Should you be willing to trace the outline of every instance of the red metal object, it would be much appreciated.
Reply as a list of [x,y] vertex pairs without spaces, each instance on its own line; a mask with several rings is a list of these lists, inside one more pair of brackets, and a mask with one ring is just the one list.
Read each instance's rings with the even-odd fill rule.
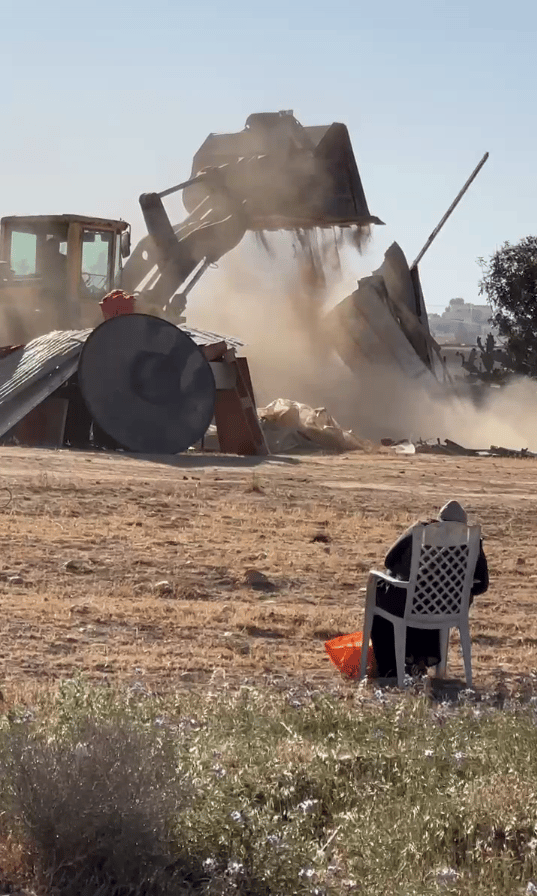
[[19,345],[4,346],[0,347],[0,360],[7,356],[18,349],[24,347],[24,344],[17,344]]
[[126,293],[122,290],[117,289],[104,296],[101,302],[99,303],[105,320],[118,316],[135,313],[135,297]]

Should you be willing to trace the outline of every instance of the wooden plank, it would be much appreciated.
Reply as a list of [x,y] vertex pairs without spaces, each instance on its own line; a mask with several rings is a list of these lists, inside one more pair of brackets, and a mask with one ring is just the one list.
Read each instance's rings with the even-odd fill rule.
[[201,349],[206,358],[209,362],[219,360],[221,359],[228,349],[228,345],[224,340],[213,344],[201,346]]

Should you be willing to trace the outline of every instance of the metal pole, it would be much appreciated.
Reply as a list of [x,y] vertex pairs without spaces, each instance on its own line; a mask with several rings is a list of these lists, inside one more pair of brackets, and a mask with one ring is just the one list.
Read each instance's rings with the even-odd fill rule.
[[206,178],[206,174],[201,174],[187,181],[174,186],[167,189],[157,194],[161,199],[173,193],[183,189],[194,184],[201,182]]
[[451,205],[433,232],[432,232],[424,246],[411,266],[411,270],[417,267],[418,264],[450,216],[489,157],[489,153],[487,151],[481,160]]

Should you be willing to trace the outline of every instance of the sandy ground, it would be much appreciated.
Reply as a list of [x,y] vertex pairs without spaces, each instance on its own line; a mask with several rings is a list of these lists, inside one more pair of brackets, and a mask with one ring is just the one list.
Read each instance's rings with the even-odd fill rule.
[[[281,676],[329,683],[339,676],[325,654],[323,643],[329,636],[362,629],[364,592],[368,569],[380,567],[389,544],[413,519],[428,517],[451,496],[460,499],[483,528],[491,578],[490,592],[477,599],[471,614],[475,684],[484,686],[503,672],[528,675],[537,669],[537,575],[535,497],[537,464],[534,460],[472,459],[422,456],[402,457],[388,453],[276,458],[265,461],[208,455],[186,455],[172,459],[143,459],[114,454],[0,448],[0,489],[2,554],[0,564],[0,671],[5,689],[18,683],[43,684],[84,671],[94,680],[121,680],[158,691],[196,685],[218,678],[228,682]],[[272,587],[260,591],[250,583],[251,569],[268,576]],[[458,646],[451,647],[449,673],[463,674]]]

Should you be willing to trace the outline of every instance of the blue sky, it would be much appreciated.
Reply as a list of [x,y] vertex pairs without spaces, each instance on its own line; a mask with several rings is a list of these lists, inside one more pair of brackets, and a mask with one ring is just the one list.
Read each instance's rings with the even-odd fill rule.
[[437,311],[456,295],[476,302],[479,273],[476,257],[490,255],[504,240],[515,241],[537,230],[537,182],[535,174],[537,119],[535,111],[537,4],[534,0],[468,0],[464,3],[435,0],[342,0],[332,4],[315,0],[248,0],[206,0],[202,3],[136,0],[126,4],[92,0],[80,4],[61,0],[4,0],[0,5],[0,56],[3,78],[0,184],[1,215],[73,212],[130,219],[136,238],[144,233],[137,198],[141,192],[162,189],[189,175],[192,156],[209,132],[240,130],[250,112],[292,109],[303,124],[346,123],[351,135],[370,210],[388,224],[376,229],[369,253],[361,263],[362,272],[378,265],[388,244],[397,239],[411,261],[485,151],[491,152],[488,162],[420,266],[428,309]]

